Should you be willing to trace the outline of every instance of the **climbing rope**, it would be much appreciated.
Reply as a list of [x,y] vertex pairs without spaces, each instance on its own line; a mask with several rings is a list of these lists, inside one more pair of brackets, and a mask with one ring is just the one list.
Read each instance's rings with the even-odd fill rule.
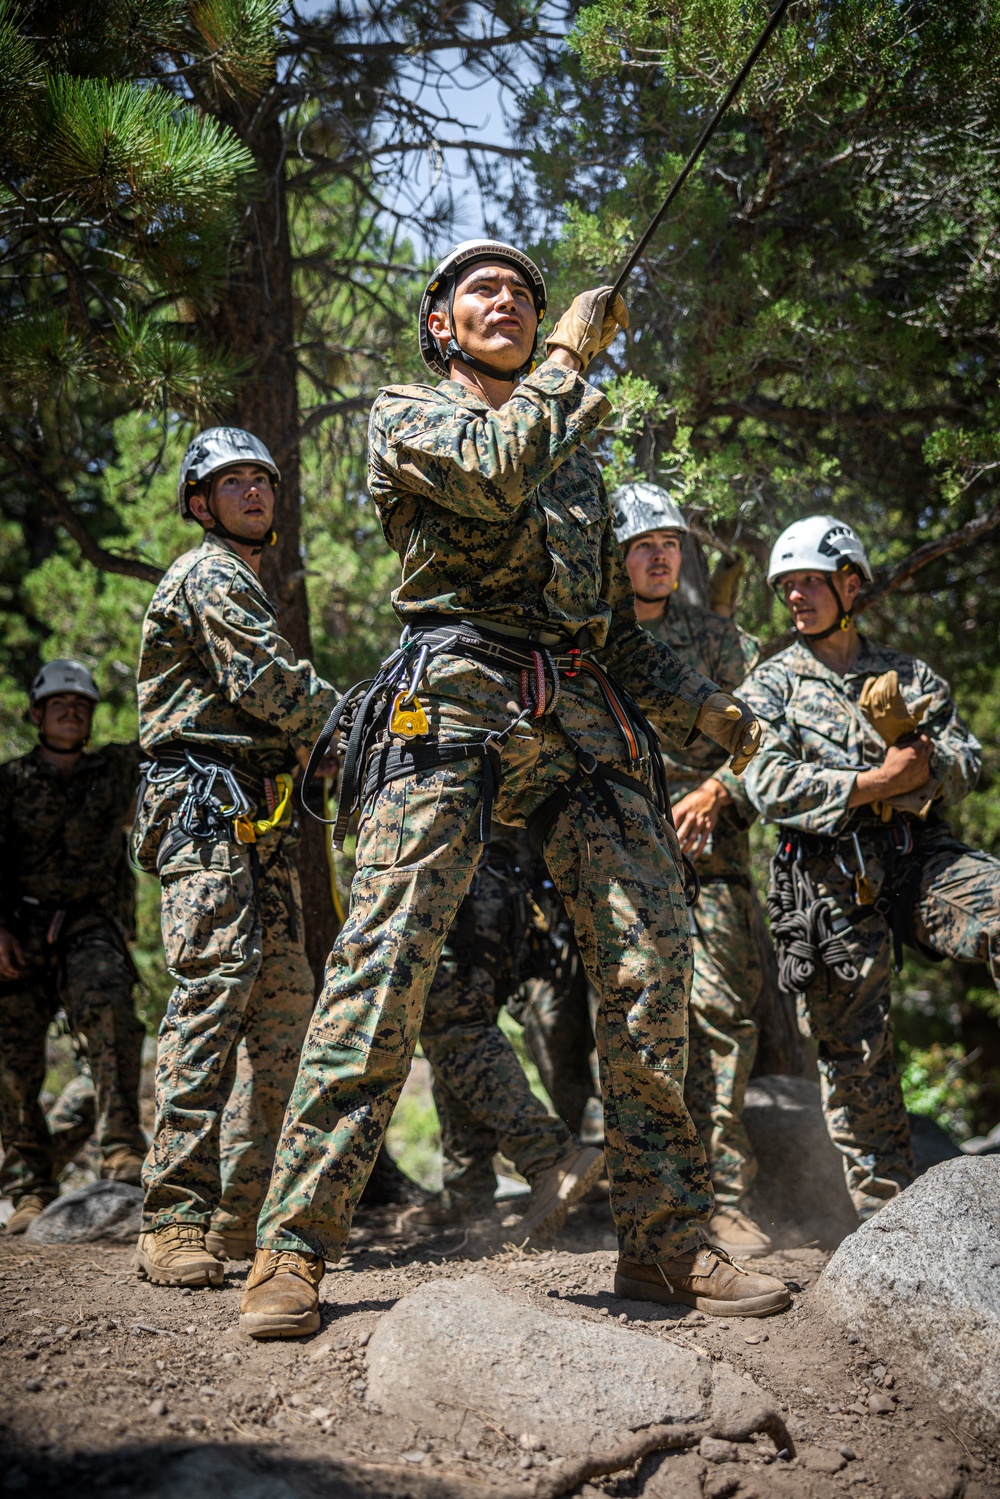
[[803,864],[798,860],[789,860],[779,852],[771,861],[767,907],[778,968],[779,985],[783,993],[792,996],[805,993],[816,977],[821,965],[827,967],[844,983],[852,984],[858,982],[859,974],[843,937],[833,930],[833,918],[828,901],[819,897]]

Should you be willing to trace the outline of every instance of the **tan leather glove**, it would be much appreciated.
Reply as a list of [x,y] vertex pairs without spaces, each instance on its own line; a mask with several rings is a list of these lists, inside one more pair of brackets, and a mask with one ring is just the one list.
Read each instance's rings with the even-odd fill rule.
[[872,726],[888,746],[894,746],[904,737],[917,731],[931,700],[931,695],[927,694],[916,700],[912,707],[908,707],[899,688],[898,671],[892,670],[875,677],[869,677],[864,684],[858,704]]
[[749,707],[742,700],[725,692],[715,691],[705,700],[698,712],[695,725],[701,732],[725,749],[731,756],[729,768],[736,775],[741,774],[758,750],[761,738],[761,727]]
[[940,780],[932,776],[920,787],[907,793],[900,793],[884,801],[872,803],[872,808],[881,818],[883,822],[890,822],[893,809],[911,813],[925,821],[942,788],[942,784]]
[[579,294],[555,325],[545,342],[547,353],[556,348],[564,348],[580,357],[583,371],[587,369],[595,356],[609,346],[619,331],[629,327],[629,315],[623,298],[618,293],[611,306],[607,305],[611,287],[605,286]]

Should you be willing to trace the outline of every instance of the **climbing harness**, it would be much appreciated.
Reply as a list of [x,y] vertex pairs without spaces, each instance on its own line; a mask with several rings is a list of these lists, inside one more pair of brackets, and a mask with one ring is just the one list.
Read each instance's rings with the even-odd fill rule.
[[[251,777],[224,760],[196,754],[184,745],[178,750],[161,749],[155,759],[140,766],[140,804],[146,784],[161,789],[173,786],[184,789],[171,833],[176,842],[224,838],[250,845],[275,830],[291,824],[293,780],[291,773],[281,772],[272,777]],[[267,810],[266,818],[253,816],[263,800]]]
[[[886,868],[881,890],[877,896],[870,880],[857,829],[830,838],[781,827],[777,850],[771,861],[767,909],[778,966],[780,989],[790,996],[803,995],[825,965],[844,983],[855,984],[860,977],[843,936],[846,931],[875,915],[885,921],[892,939],[895,972],[902,970],[904,944],[935,963],[943,957],[915,936],[914,911],[922,873],[918,852],[919,828],[915,839],[911,818],[896,813],[891,824],[862,823],[864,829],[886,840]],[[817,896],[808,868],[809,861],[815,858],[831,858],[852,886],[853,909],[835,920],[828,899]],[[840,850],[846,850],[856,865],[852,871]]]
[[[527,823],[533,846],[541,853],[558,817],[576,795],[588,807],[592,796],[626,841],[625,820],[614,787],[637,793],[670,821],[669,797],[655,732],[630,694],[587,654],[592,644],[589,629],[582,630],[561,650],[543,641],[484,627],[466,619],[432,616],[404,628],[398,648],[385,660],[376,676],[352,687],[338,703],[313,748],[300,792],[304,807],[315,817],[305,798],[313,777],[339,731],[343,745],[338,812],[332,822],[334,847],[342,848],[352,814],[389,782],[428,769],[479,757],[483,765],[479,839],[486,844],[501,779],[501,755],[512,734],[521,724],[553,713],[561,692],[560,680],[588,676],[596,681],[622,739],[633,776],[601,762],[563,729],[577,767],[536,809]],[[463,657],[517,676],[521,706],[506,724],[475,739],[445,742],[430,738],[430,725],[418,695],[429,660],[446,655]]]

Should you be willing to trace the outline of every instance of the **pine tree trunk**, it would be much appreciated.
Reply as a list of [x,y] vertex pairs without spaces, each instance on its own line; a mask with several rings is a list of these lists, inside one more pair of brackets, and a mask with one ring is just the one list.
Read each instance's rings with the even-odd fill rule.
[[[212,321],[212,334],[247,361],[252,373],[238,391],[231,415],[234,423],[258,435],[275,456],[281,470],[275,516],[276,543],[262,555],[262,581],[277,608],[280,627],[299,656],[311,656],[309,617],[300,546],[300,482],[299,423],[291,250],[288,226],[283,134],[277,114],[248,133],[246,119],[238,116],[227,121],[245,138],[257,161],[263,187],[249,207],[233,256],[229,284]],[[326,830],[304,815],[297,858],[302,888],[308,954],[318,987],[335,932],[324,841]]]

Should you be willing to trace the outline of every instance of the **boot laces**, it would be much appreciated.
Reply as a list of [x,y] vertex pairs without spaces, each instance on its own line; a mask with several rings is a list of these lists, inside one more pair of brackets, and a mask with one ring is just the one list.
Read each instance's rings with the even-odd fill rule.
[[307,1268],[311,1269],[315,1257],[301,1251],[286,1249],[270,1250],[264,1271],[270,1275],[284,1272],[300,1274]]
[[204,1231],[201,1225],[185,1222],[174,1222],[159,1230],[163,1234],[165,1239],[175,1240],[179,1243],[192,1242],[199,1247],[203,1247]]

